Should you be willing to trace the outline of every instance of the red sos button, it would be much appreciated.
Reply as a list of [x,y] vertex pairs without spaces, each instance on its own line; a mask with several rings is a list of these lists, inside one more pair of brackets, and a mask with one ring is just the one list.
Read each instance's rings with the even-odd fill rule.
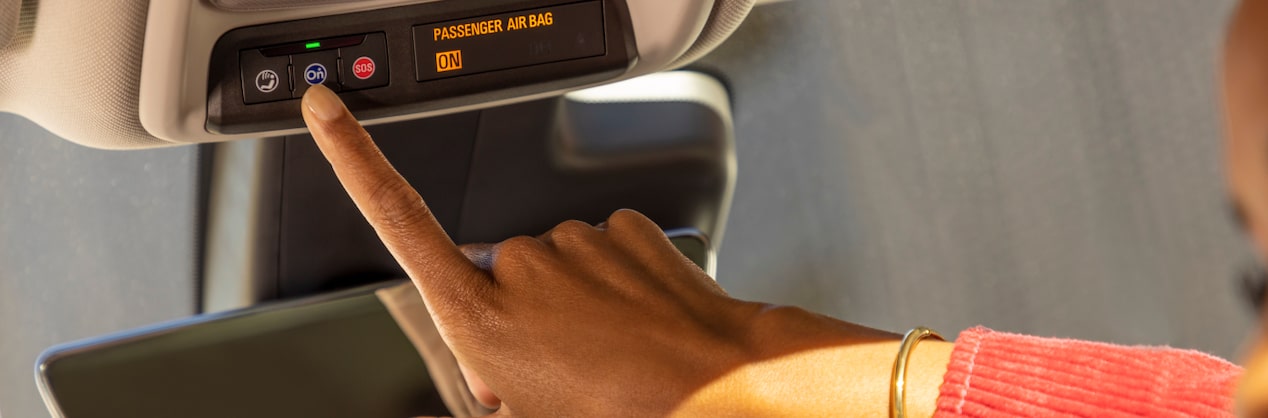
[[376,64],[371,58],[364,56],[356,59],[352,67],[353,74],[359,79],[364,80],[368,79],[374,75],[376,70]]

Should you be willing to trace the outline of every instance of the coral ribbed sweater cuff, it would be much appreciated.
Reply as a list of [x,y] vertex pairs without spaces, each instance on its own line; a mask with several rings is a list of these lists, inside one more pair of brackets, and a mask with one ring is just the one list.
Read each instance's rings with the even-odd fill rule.
[[1178,417],[1189,416],[1214,417],[1231,415],[1235,385],[1242,372],[1238,366],[1201,352],[1163,347],[1131,347],[1065,339],[1043,338],[996,332],[982,326],[963,331],[957,340],[940,392],[935,417],[1140,416]]

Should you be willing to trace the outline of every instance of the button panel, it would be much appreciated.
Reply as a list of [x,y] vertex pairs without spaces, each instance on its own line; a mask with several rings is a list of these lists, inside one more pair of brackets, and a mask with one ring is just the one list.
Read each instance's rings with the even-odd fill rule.
[[338,37],[292,45],[286,45],[240,51],[239,58],[244,103],[249,105],[291,99],[300,99],[311,85],[323,84],[337,92],[383,87],[390,83],[386,36],[382,32],[376,33]]
[[[356,116],[370,120],[438,114],[450,110],[489,105],[509,99],[534,97],[619,79],[633,69],[639,60],[626,0],[477,0],[470,2],[428,1],[342,14],[260,24],[232,29],[220,36],[212,50],[208,74],[205,131],[214,135],[273,133],[304,127],[297,103],[312,80],[339,87],[339,95]],[[334,61],[307,58],[309,53],[335,51]],[[277,59],[261,68],[251,59]],[[309,78],[309,66],[320,63]],[[258,76],[263,90],[255,87]]]

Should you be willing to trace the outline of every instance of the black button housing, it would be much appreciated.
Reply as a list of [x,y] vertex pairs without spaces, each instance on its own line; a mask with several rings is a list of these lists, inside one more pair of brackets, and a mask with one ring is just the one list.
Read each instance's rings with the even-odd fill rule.
[[[243,27],[224,33],[212,48],[208,77],[206,131],[215,134],[247,134],[304,127],[297,101],[308,88],[304,75],[310,53],[333,52],[333,69],[328,66],[326,84],[341,88],[340,98],[359,119],[377,119],[431,112],[516,97],[525,97],[611,81],[628,72],[639,59],[626,0],[469,0],[461,1],[436,1]],[[292,99],[246,104],[241,52],[260,50],[265,57],[290,57],[289,78]],[[376,42],[382,33],[388,63],[375,59],[375,72],[366,76],[367,83],[354,82],[357,48],[365,41]],[[420,59],[414,32],[444,22],[452,22],[432,29],[431,46],[444,47]],[[416,61],[421,61],[444,76],[418,78]],[[484,31],[484,35],[466,34],[471,27]],[[489,50],[487,43],[503,45]],[[434,37],[436,28],[445,36]],[[375,78],[385,76],[387,84]]]
[[356,46],[340,48],[340,78],[345,91],[381,87],[389,85],[390,81],[390,68],[388,57],[386,37],[384,33],[373,33],[366,35],[362,43]]
[[290,61],[289,56],[271,57],[266,57],[258,50],[240,51],[240,56],[244,101],[247,104],[263,103],[291,98],[291,80],[288,68]]
[[292,98],[301,98],[311,84],[322,84],[334,91],[340,91],[338,63],[339,53],[337,49],[292,55],[291,59],[295,76],[295,87],[292,94]]

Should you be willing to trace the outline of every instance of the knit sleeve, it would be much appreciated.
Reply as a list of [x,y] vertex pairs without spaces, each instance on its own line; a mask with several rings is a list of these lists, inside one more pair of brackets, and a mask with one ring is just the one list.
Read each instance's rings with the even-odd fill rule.
[[1042,338],[997,332],[981,327],[963,331],[958,338],[940,390],[935,417],[1011,417],[1078,416],[1232,417],[1234,386],[1242,371],[1237,365],[1201,352],[1160,347],[1130,347],[1064,339]]

